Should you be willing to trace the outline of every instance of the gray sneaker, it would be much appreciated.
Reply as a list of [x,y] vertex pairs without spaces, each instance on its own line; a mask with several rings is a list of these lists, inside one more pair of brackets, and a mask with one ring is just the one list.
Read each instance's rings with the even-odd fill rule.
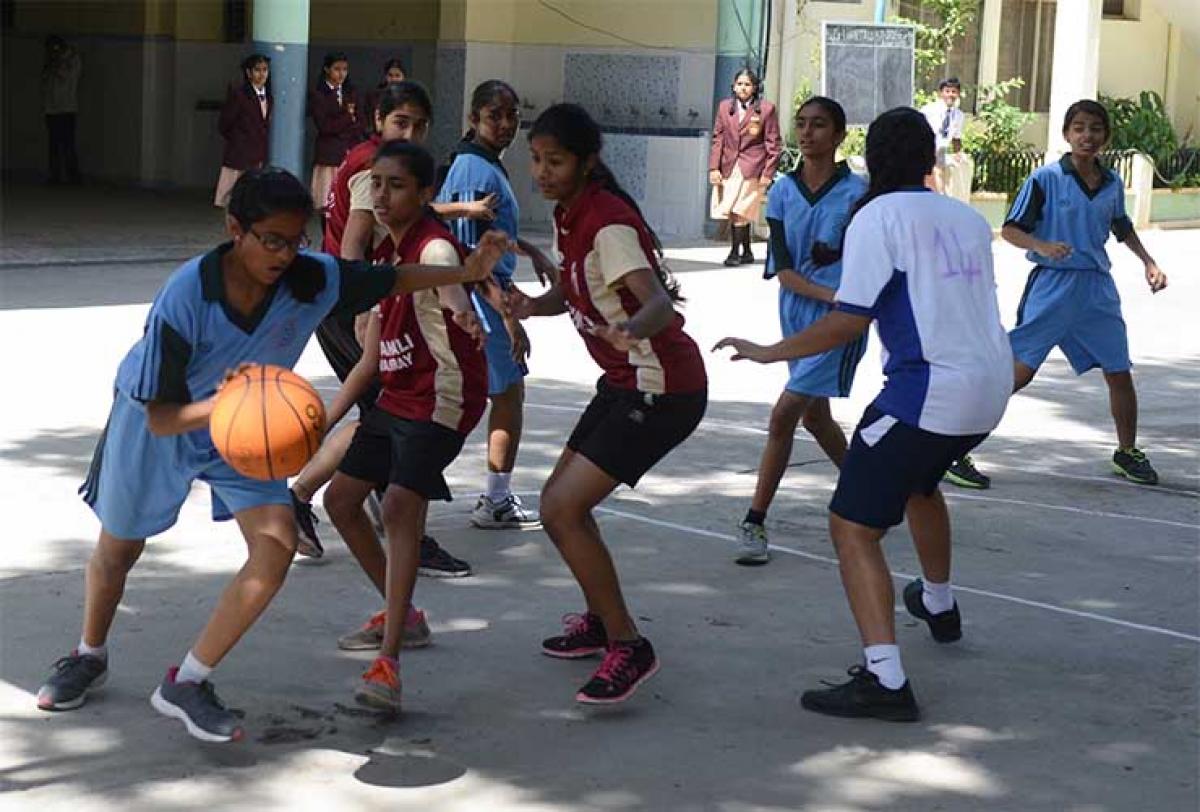
[[735,559],[736,564],[747,566],[758,566],[767,563],[770,557],[768,546],[768,536],[764,526],[742,521],[739,525],[739,536]]
[[153,694],[150,701],[153,707],[161,714],[182,721],[190,735],[199,740],[210,742],[225,742],[242,740],[244,733],[237,716],[228,709],[217,696],[213,684],[207,680],[199,682],[177,682],[178,667],[171,667],[163,681]]
[[58,711],[75,709],[83,705],[89,692],[102,686],[107,678],[107,659],[90,655],[82,655],[73,650],[69,655],[59,659],[53,666],[54,672],[39,690],[37,697],[37,704],[39,709],[50,711]]
[[[339,638],[337,642],[338,648],[344,650],[376,650],[380,648],[383,640],[385,623],[385,611],[379,611],[358,629]],[[423,611],[410,607],[406,615],[404,632],[402,643],[402,648],[424,648],[432,643],[432,634]]]
[[519,497],[514,494],[510,494],[500,501],[493,501],[486,495],[480,495],[469,520],[473,526],[484,529],[535,529],[541,526],[540,518],[537,513],[525,507]]

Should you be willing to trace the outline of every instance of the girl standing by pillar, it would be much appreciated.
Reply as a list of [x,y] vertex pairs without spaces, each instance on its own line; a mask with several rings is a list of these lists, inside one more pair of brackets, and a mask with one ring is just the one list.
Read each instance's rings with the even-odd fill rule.
[[269,85],[270,59],[262,54],[254,53],[241,62],[242,81],[238,86],[230,85],[219,121],[219,130],[225,141],[222,163],[213,205],[223,208],[227,205],[230,192],[237,180],[245,170],[262,167],[268,162],[270,120],[273,103]]

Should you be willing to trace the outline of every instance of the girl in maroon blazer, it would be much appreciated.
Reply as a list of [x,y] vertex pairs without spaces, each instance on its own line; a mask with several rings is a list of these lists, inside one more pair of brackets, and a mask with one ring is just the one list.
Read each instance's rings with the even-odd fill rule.
[[361,139],[362,126],[358,119],[358,96],[348,79],[349,67],[345,53],[335,52],[326,55],[323,62],[323,76],[310,91],[308,97],[308,113],[312,118],[317,130],[311,188],[314,205],[323,212],[326,207],[328,194],[336,171],[349,149]]
[[397,58],[393,58],[384,63],[383,69],[380,80],[374,89],[366,93],[363,103],[363,107],[359,113],[358,117],[362,123],[363,131],[363,140],[368,140],[375,135],[375,129],[374,118],[381,95],[389,85],[405,81],[407,77],[407,72],[401,60]]
[[761,82],[754,72],[746,67],[735,76],[731,98],[721,101],[714,123],[709,163],[709,180],[712,185],[711,214],[713,219],[730,221],[731,250],[724,263],[728,266],[754,263],[750,242],[752,224],[758,220],[761,205],[778,165],[781,151],[781,140],[776,108],[772,103],[761,99]]
[[214,200],[216,206],[224,208],[227,204],[233,185],[244,171],[268,164],[269,132],[273,102],[269,85],[270,59],[262,54],[254,53],[241,62],[243,81],[238,85],[230,83],[225,103],[220,115],[218,128],[225,141],[221,168]]

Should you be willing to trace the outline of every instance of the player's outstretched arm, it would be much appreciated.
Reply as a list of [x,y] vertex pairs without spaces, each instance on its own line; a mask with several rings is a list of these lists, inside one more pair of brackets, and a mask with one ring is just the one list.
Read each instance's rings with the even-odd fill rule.
[[735,351],[732,360],[750,360],[760,363],[770,363],[815,355],[834,349],[860,336],[870,324],[870,318],[839,311],[833,311],[800,332],[771,345],[764,346],[738,338],[724,338],[713,347],[713,351],[725,348],[731,348]]
[[467,258],[463,266],[444,266],[413,264],[395,265],[396,281],[390,295],[399,295],[427,289],[480,281],[491,278],[491,271],[502,256],[514,246],[503,232],[491,229],[482,236],[476,248]]

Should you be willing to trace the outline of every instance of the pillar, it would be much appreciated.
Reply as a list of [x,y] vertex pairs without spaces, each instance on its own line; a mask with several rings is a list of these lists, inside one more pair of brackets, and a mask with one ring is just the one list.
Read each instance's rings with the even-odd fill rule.
[[1068,147],[1062,137],[1062,122],[1068,108],[1075,101],[1086,98],[1095,99],[1097,94],[1102,0],[1057,0],[1054,40],[1047,146],[1048,154],[1057,155],[1067,151]]
[[979,67],[977,80],[980,85],[992,85],[998,81],[998,62],[1000,46],[1000,34],[1004,1],[1000,0],[984,0],[982,8]]
[[274,103],[270,140],[270,163],[288,170],[304,181],[308,170],[304,160],[306,99],[308,86],[307,65],[309,30],[309,0],[255,0],[253,10],[253,32],[254,48],[271,57],[271,81]]

